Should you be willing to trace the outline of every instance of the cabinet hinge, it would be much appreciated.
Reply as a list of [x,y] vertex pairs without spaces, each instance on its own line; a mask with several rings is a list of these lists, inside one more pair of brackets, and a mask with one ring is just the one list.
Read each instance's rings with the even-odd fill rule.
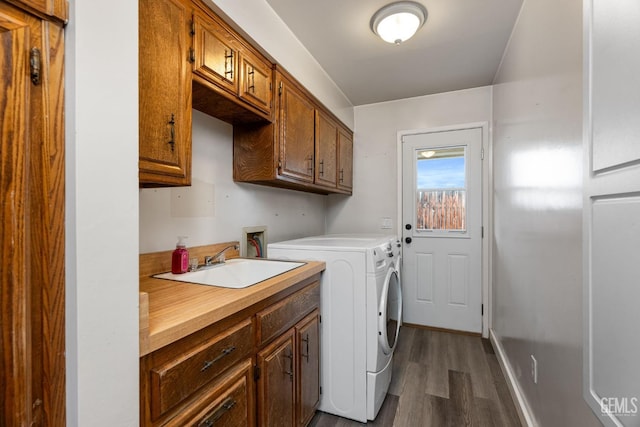
[[319,323],[322,323],[322,317],[323,316],[319,315]]
[[188,59],[190,63],[194,63],[195,61],[195,50],[193,48],[189,48],[189,55]]
[[192,18],[190,24],[190,35],[193,36],[196,34],[195,27],[195,22],[194,15],[192,15]]
[[278,160],[277,166],[278,170],[281,170],[282,168],[282,163],[280,157]]
[[322,395],[322,388],[320,385],[319,390],[319,394]]
[[283,88],[283,84],[281,81],[279,84],[278,94],[281,95],[282,95]]
[[481,160],[484,160],[484,148],[481,148]]
[[41,54],[39,49],[34,47],[30,51],[30,74],[31,80],[34,85],[39,85],[41,80]]
[[481,316],[485,315],[484,314],[484,304],[481,304]]
[[260,376],[260,367],[258,365],[254,365],[254,380],[257,381],[259,380]]
[[484,226],[481,226],[481,238],[484,238]]

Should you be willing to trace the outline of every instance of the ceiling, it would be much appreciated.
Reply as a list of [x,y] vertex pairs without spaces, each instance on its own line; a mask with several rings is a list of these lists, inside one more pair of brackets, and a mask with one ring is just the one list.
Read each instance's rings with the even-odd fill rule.
[[372,15],[380,8],[394,0],[266,0],[354,105],[361,105],[488,85],[492,83],[523,0],[416,0],[428,9],[428,17],[425,24],[414,37],[398,46],[386,43],[373,34],[369,25]]

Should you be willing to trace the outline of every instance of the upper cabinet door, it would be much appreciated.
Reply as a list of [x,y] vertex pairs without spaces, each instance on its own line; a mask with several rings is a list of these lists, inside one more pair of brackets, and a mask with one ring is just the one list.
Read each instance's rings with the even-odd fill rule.
[[195,54],[194,73],[227,90],[235,96],[238,91],[238,43],[234,36],[224,27],[212,19],[195,14],[194,19],[194,46]]
[[18,0],[18,3],[24,5],[28,8],[32,8],[40,12],[50,16],[58,18],[63,21],[66,21],[68,18],[68,4],[67,0]]
[[271,116],[272,110],[272,84],[273,74],[272,65],[261,60],[249,51],[245,50],[240,55],[240,74],[241,72],[240,82],[239,97],[261,111]]
[[335,189],[337,184],[337,149],[338,125],[326,113],[321,110],[316,110],[316,119],[315,130],[316,134],[315,143],[315,183]]
[[338,186],[339,188],[351,193],[353,185],[353,172],[352,168],[353,164],[353,134],[349,131],[339,127],[338,134],[339,155]]
[[139,177],[141,185],[190,185],[191,149],[191,74],[188,60],[188,31],[191,15],[184,4],[177,0],[139,0]]
[[314,137],[315,109],[314,105],[305,94],[292,83],[285,79],[280,78],[278,83],[279,91],[279,128],[280,160],[278,166],[280,176],[292,178],[304,182],[313,182],[314,174]]

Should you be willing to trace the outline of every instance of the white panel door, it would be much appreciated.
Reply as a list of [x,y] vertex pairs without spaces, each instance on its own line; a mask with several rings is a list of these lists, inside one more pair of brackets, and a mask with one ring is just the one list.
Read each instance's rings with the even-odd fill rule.
[[482,162],[481,158],[482,142],[482,128],[467,129],[406,135],[402,137],[403,177],[403,255],[404,321],[408,323],[463,331],[482,332],[481,306],[482,302]]
[[640,5],[637,1],[619,0],[584,0],[585,20],[585,128],[584,233],[584,325],[585,333],[584,356],[584,397],[594,412],[608,426],[638,426],[640,421],[640,342],[638,331],[640,320],[640,123],[640,57],[636,54],[640,49]]

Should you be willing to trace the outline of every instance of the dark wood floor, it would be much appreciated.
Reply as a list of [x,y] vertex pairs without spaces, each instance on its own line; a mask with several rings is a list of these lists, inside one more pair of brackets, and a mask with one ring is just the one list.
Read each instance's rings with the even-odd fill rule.
[[[366,424],[373,426],[418,427],[453,427],[466,426],[499,427],[521,427],[518,416],[492,347],[488,340],[466,335],[402,326],[397,348],[394,356],[393,377],[387,397],[375,421]],[[360,426],[364,424],[325,413],[318,412],[309,424],[313,427],[337,427]]]

